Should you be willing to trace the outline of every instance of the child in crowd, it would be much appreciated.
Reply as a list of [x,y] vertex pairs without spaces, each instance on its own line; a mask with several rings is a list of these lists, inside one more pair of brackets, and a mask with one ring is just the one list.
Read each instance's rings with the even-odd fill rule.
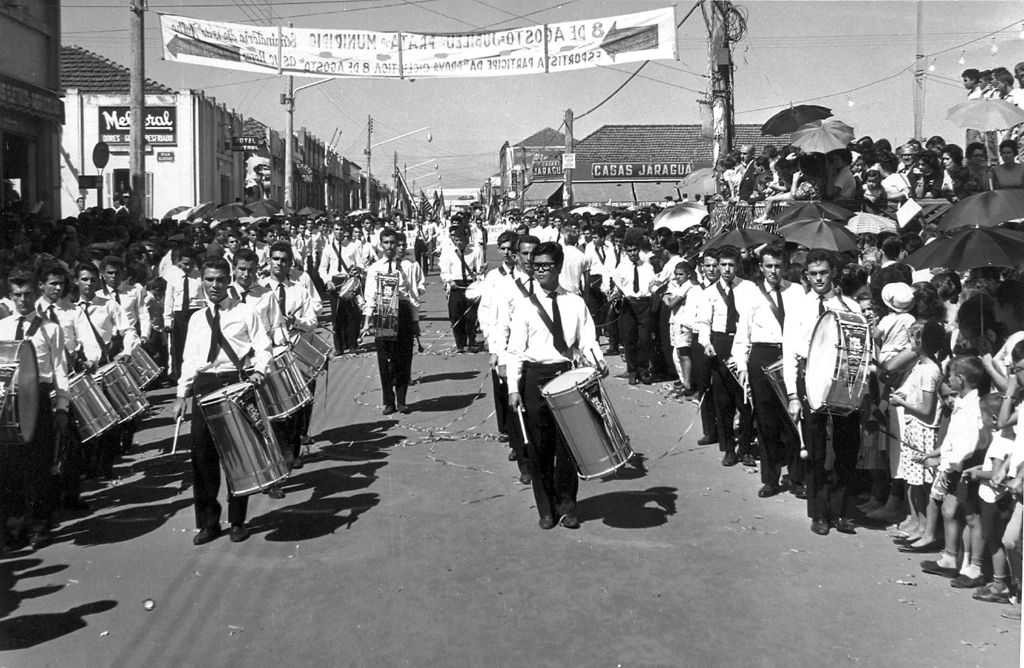
[[687,295],[697,286],[692,280],[693,267],[688,261],[682,260],[674,267],[672,280],[669,284],[665,295],[666,305],[672,312],[669,320],[670,332],[670,343],[674,351],[673,359],[681,385],[682,396],[691,396],[694,391],[691,384],[691,366],[690,349],[692,338],[692,320],[687,315]]
[[868,201],[877,205],[885,205],[887,201],[885,189],[881,186],[882,178],[880,172],[876,169],[868,169],[865,175],[865,180],[862,189],[862,194]]

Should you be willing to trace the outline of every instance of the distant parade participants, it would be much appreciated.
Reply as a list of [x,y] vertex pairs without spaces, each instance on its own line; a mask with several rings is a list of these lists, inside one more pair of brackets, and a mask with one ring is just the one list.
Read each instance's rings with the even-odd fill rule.
[[[173,411],[175,420],[184,418],[186,397],[192,396],[192,415],[191,420],[193,484],[196,524],[199,532],[193,539],[194,545],[202,545],[215,539],[221,535],[219,493],[221,480],[220,459],[199,404],[203,396],[245,379],[257,385],[261,383],[272,357],[272,343],[254,309],[230,296],[231,270],[227,262],[218,257],[203,263],[202,279],[209,305],[193,315],[188,324],[187,347]],[[246,522],[248,497],[235,497],[228,491],[228,515],[231,542],[242,542],[248,537]]]
[[572,368],[572,360],[577,353],[585,360],[594,361],[603,371],[604,363],[597,342],[593,321],[581,297],[566,293],[558,284],[563,258],[562,247],[556,243],[542,243],[533,249],[532,264],[538,288],[531,298],[523,298],[516,303],[511,318],[507,368],[510,408],[514,411],[524,408],[529,432],[528,461],[541,529],[549,530],[559,523],[565,528],[576,529],[580,524],[576,514],[578,475],[571,455],[540,389],[549,381]]
[[[783,339],[784,380],[789,396],[789,413],[799,425],[801,417],[805,445],[809,453],[806,476],[808,515],[811,519],[811,531],[825,536],[833,526],[842,533],[854,533],[855,527],[849,516],[850,509],[848,488],[855,471],[860,442],[860,417],[858,413],[844,416],[812,412],[808,404],[805,381],[805,365],[813,331],[819,317],[827,311],[846,311],[861,314],[859,303],[843,294],[833,282],[836,273],[832,253],[817,248],[809,253],[806,260],[806,275],[812,290],[797,299],[792,313],[787,313]],[[833,424],[831,442],[834,458],[831,471],[826,470],[827,428],[829,420]]]
[[477,310],[477,302],[466,297],[466,288],[475,280],[483,275],[486,265],[478,249],[468,247],[468,235],[465,229],[460,227],[455,229],[452,234],[454,249],[442,255],[440,266],[440,276],[445,285],[448,298],[448,312],[456,343],[457,353],[478,352],[476,340]]
[[[0,554],[7,548],[17,549],[29,543],[36,550],[51,543],[54,506],[53,480],[51,468],[55,466],[56,439],[66,431],[68,423],[68,369],[61,326],[42,318],[36,310],[36,301],[40,292],[36,275],[27,270],[14,270],[7,278],[10,298],[14,305],[14,313],[0,322],[0,341],[29,341],[34,348],[37,365],[37,386],[16,388],[19,393],[36,393],[38,404],[34,434],[31,441],[24,445],[7,444],[0,447]],[[22,530],[16,534],[10,530],[19,523]]]
[[641,382],[650,383],[650,360],[652,341],[651,318],[651,285],[657,275],[651,264],[642,258],[640,248],[644,237],[640,230],[632,229],[625,236],[623,242],[625,256],[613,275],[613,282],[623,296],[622,314],[619,319],[620,334],[625,351],[630,386]]
[[782,353],[783,329],[787,311],[793,311],[804,294],[802,287],[789,282],[782,278],[785,262],[785,250],[780,246],[767,246],[760,253],[761,281],[743,283],[736,291],[737,307],[740,317],[732,350],[742,385],[748,385],[756,419],[761,460],[760,474],[763,485],[758,492],[759,497],[765,498],[779,494],[781,469],[788,465],[790,484],[795,488],[803,483],[802,463],[799,457],[799,439],[790,421],[782,412],[782,406],[763,369],[781,361]]
[[[120,257],[106,257],[101,264],[103,287],[103,295],[118,304],[124,314],[128,326],[134,329],[139,336],[140,345],[147,346],[150,329],[150,316],[145,306],[145,288],[141,285],[131,285],[126,282],[124,264]],[[124,425],[122,434],[121,451],[126,454],[132,449],[135,434],[138,430],[141,418],[137,416]]]
[[495,412],[500,440],[507,443],[512,424],[508,410],[508,388],[503,367],[504,363],[499,361],[498,350],[504,351],[507,343],[507,338],[497,325],[498,311],[498,301],[511,292],[515,275],[517,252],[516,245],[517,237],[513,231],[505,231],[499,235],[497,242],[498,251],[501,262],[498,267],[489,271],[485,278],[485,285],[478,312],[482,330],[488,345],[492,384],[494,394]]
[[[391,415],[397,411],[406,414],[412,411],[407,404],[407,393],[411,378],[411,369],[415,334],[411,298],[414,288],[410,283],[407,275],[401,270],[396,231],[386,227],[381,233],[382,258],[374,263],[367,270],[363,333],[368,332],[373,318],[376,314],[379,324],[391,318],[394,325],[394,337],[387,335],[378,327],[376,331],[376,352],[382,389],[383,415]],[[384,294],[379,292],[381,286],[393,282],[397,297],[397,307],[393,313],[389,312],[390,303],[383,303]],[[378,306],[378,293],[382,298],[382,304]],[[380,286],[377,277],[381,277]]]
[[194,249],[187,248],[180,251],[174,269],[168,270],[165,279],[167,283],[164,304],[164,324],[171,331],[172,365],[171,378],[179,378],[188,324],[192,315],[202,308],[204,304],[201,279],[196,267],[198,255]]
[[577,247],[580,231],[578,222],[571,219],[562,224],[561,243],[563,247],[564,259],[562,271],[559,278],[559,285],[569,293],[583,297],[586,293],[590,280],[590,262],[583,250]]
[[[691,346],[692,368],[694,389],[701,398],[700,405],[700,413],[703,435],[697,440],[698,445],[711,445],[719,442],[714,402],[711,392],[711,375],[713,359],[707,357],[704,346],[695,340]],[[700,260],[703,277],[697,283],[698,290],[694,290],[688,298],[694,303],[687,306],[690,314],[700,313],[704,306],[706,291],[719,280],[718,260],[714,250],[707,250]],[[691,329],[696,330],[696,317],[692,317]]]
[[364,263],[359,241],[353,241],[352,230],[340,222],[336,222],[333,227],[333,236],[324,247],[319,267],[319,274],[328,291],[332,313],[332,320],[334,335],[334,351],[337,356],[347,351],[354,353],[358,352],[359,340],[360,314],[358,299],[364,286],[348,292],[344,295],[339,295],[339,289],[349,278],[362,276],[364,272]]

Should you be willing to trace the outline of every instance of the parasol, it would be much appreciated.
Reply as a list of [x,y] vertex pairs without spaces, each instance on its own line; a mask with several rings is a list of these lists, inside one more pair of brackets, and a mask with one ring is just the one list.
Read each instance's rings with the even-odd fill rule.
[[217,220],[221,220],[238,219],[249,216],[249,211],[237,204],[226,204],[214,210],[210,216]]
[[681,232],[691,227],[701,224],[709,215],[706,209],[702,204],[691,202],[684,202],[664,210],[653,219],[653,227],[655,231],[661,228],[665,228],[672,232]]
[[962,102],[950,108],[947,113],[947,119],[959,127],[985,131],[1007,129],[1024,122],[1024,110],[1009,102],[998,99],[987,99],[983,98]]
[[174,220],[179,221],[189,221],[199,219],[206,215],[215,208],[214,202],[205,202],[192,207],[173,216]]
[[833,119],[825,121],[814,121],[801,126],[792,136],[792,145],[798,147],[806,153],[827,153],[833,150],[846,148],[848,144],[854,140],[853,127],[834,119]]
[[782,241],[781,237],[762,230],[746,228],[740,228],[716,236],[703,246],[702,250],[706,250],[726,246],[733,246],[737,248],[748,248],[764,244]]
[[584,213],[589,213],[593,216],[599,214],[607,214],[608,212],[606,209],[587,205],[585,206],[579,206],[571,208],[568,212],[569,213],[583,216]]
[[313,207],[307,206],[298,211],[296,215],[301,216],[315,217],[323,214],[324,212]]
[[774,219],[777,224],[781,225],[803,219],[815,220],[820,219],[836,222],[845,222],[855,214],[851,211],[838,205],[822,201],[806,201],[793,204],[785,208],[779,213],[775,215]]
[[896,222],[890,218],[883,216],[867,212],[861,212],[856,214],[846,222],[847,227],[854,235],[869,234],[873,234],[877,235],[883,232],[887,232],[898,233],[898,228]]
[[678,188],[680,192],[691,193],[706,195],[711,195],[717,193],[717,180],[713,168],[701,168],[687,175],[679,184]]
[[776,233],[787,241],[801,245],[809,249],[822,249],[836,251],[858,251],[857,238],[842,224],[822,219],[818,220],[802,220],[789,223],[777,229]]
[[761,128],[761,135],[781,136],[791,134],[802,126],[814,121],[829,118],[832,114],[832,110],[823,106],[811,105],[796,105],[788,108],[772,116]]
[[269,217],[281,214],[281,207],[274,201],[266,199],[260,199],[245,206],[254,217]]
[[1017,267],[1024,259],[1024,233],[999,227],[968,227],[954,230],[947,236],[936,239],[906,258],[905,263],[918,269],[941,267],[957,271],[965,271],[980,267]]
[[968,196],[949,209],[938,224],[938,229],[948,231],[956,228],[977,226],[992,227],[1010,221],[1024,218],[1024,189],[1001,189]]
[[177,215],[186,211],[191,207],[185,206],[179,206],[172,209],[165,213],[162,219],[169,219],[173,218]]

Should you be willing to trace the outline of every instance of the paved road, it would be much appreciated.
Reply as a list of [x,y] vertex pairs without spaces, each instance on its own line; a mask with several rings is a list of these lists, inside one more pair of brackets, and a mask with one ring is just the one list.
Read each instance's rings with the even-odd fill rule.
[[[1020,627],[999,617],[1002,606],[977,603],[941,579],[920,574],[916,560],[897,553],[882,530],[860,529],[857,536],[810,534],[803,503],[787,495],[761,501],[755,494],[760,482],[752,469],[720,467],[716,449],[695,446],[695,406],[666,399],[660,386],[630,386],[615,377],[606,384],[635,447],[649,457],[647,475],[628,470],[613,480],[580,484],[580,530],[540,531],[530,489],[519,485],[505,447],[495,440],[486,355],[444,355],[451,345],[435,275],[423,316],[425,354],[414,358],[413,414],[381,419],[374,356],[363,355],[336,360],[320,387],[310,464],[290,478],[282,502],[258,495],[249,506],[253,537],[239,545],[224,538],[195,549],[188,454],[170,455],[170,392],[158,393],[140,436],[141,450],[120,468],[120,484],[90,490],[93,514],[63,521],[55,544],[38,552],[23,551],[0,558],[0,667],[5,668],[407,666],[872,666],[1015,666],[1019,662]],[[613,372],[625,372],[620,360],[613,359]]]

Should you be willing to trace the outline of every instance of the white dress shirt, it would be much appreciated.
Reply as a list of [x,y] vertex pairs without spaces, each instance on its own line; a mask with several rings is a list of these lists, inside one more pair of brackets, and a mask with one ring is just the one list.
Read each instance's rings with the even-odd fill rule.
[[483,276],[486,269],[486,263],[479,248],[467,246],[466,251],[460,255],[466,266],[464,272],[458,249],[454,248],[452,252],[442,255],[439,265],[440,277],[442,281],[447,282],[462,280],[473,281],[476,277]]
[[[798,364],[808,356],[812,333],[819,318],[819,304],[824,303],[825,310],[861,313],[860,305],[854,300],[841,294],[838,288],[833,288],[825,297],[823,303],[820,295],[813,291],[798,296],[790,309],[790,302],[786,302],[787,307],[783,338],[783,368],[785,385],[790,396],[797,393]],[[824,370],[825,374],[833,370]]]
[[511,276],[515,269],[507,266],[503,262],[496,268],[488,271],[484,279],[484,288],[478,308],[478,321],[488,343],[488,349],[492,354],[496,352],[490,345],[492,338],[490,330],[495,325],[497,314],[497,302],[504,291],[504,283],[512,280]]
[[188,277],[188,304],[183,308],[184,297],[183,292],[185,273],[178,267],[175,271],[168,271],[168,275],[165,279],[167,283],[164,302],[164,324],[168,327],[172,327],[174,314],[180,310],[202,309],[205,305],[206,301],[201,277],[198,271],[191,272]]
[[109,298],[113,298],[115,302],[119,304],[127,319],[130,326],[136,329],[140,336],[148,339],[151,331],[151,318],[145,304],[146,290],[142,284],[132,285],[124,281],[114,292],[106,288],[103,294]]
[[[651,264],[641,259],[637,265],[633,264],[627,257],[623,256],[623,260],[613,274],[613,281],[625,298],[643,298],[650,297],[652,293],[651,284],[656,278],[656,274]],[[639,278],[639,290],[634,290],[634,278],[637,274]],[[638,270],[634,273],[634,265]]]
[[47,319],[52,321],[55,316],[62,329],[65,348],[68,353],[73,353],[78,347],[78,336],[75,321],[76,317],[74,305],[62,298],[54,302],[50,302],[45,296],[41,296],[36,305],[38,313]]
[[[224,341],[230,346],[241,363],[252,353],[252,370],[265,375],[272,356],[272,344],[254,308],[248,304],[243,304],[227,296],[219,305],[220,315],[220,327]],[[211,331],[206,313],[213,311],[213,304],[191,315],[189,323],[181,372],[176,395],[181,399],[187,396],[197,373],[204,372],[234,372],[235,367],[222,345],[213,363],[207,362],[211,341]]]
[[[507,356],[507,377],[510,388],[518,388],[524,362],[545,363],[568,362],[572,359],[560,353],[555,347],[552,333],[545,324],[532,300],[522,298],[515,303],[511,317]],[[575,349],[588,362],[604,359],[597,342],[594,323],[582,298],[565,292],[557,287],[559,313],[565,342],[569,348],[570,356]],[[549,293],[538,289],[536,298],[549,317],[553,318],[553,302]]]
[[[267,317],[269,324],[268,335],[275,346],[282,346],[288,343],[290,331],[293,327],[303,334],[315,330],[317,319],[308,291],[304,286],[290,279],[279,281],[271,275],[260,282],[268,290],[268,294],[262,298],[271,304]],[[280,309],[280,287],[284,287],[285,303],[285,312]],[[287,317],[295,320],[290,327],[287,323]]]
[[410,301],[414,309],[418,309],[421,303],[421,298],[425,293],[426,289],[424,276],[421,265],[413,260],[402,258],[399,264],[402,272],[411,287],[410,292]]
[[[24,317],[23,333],[25,340],[30,341],[35,350],[37,364],[38,382],[53,384],[55,395],[54,409],[67,411],[69,403],[69,383],[67,359],[62,329],[59,325],[42,318],[34,312]],[[0,321],[0,341],[15,341],[18,324],[22,317],[16,313]],[[36,387],[18,388],[18,392],[36,392]],[[31,337],[27,336],[34,326],[34,321],[38,321],[38,325]]]
[[[719,287],[728,294],[728,288],[732,286],[734,299],[740,286],[748,281],[735,277],[729,283],[721,279],[704,290],[704,298],[697,316],[697,328],[699,343],[705,346],[710,343],[710,336],[712,332],[725,333],[727,329],[728,307],[720,292]],[[738,302],[736,304],[738,312]]]
[[377,274],[388,274],[397,275],[399,279],[397,290],[400,301],[411,302],[414,289],[407,275],[400,270],[401,259],[396,257],[392,261],[385,258],[380,259],[369,266],[366,273],[365,300],[363,311],[364,316],[372,316],[376,307],[377,291]]
[[499,285],[500,293],[495,296],[493,322],[488,335],[488,351],[498,356],[498,365],[504,365],[508,364],[507,351],[508,343],[511,332],[511,317],[517,302],[540,290],[539,286],[535,280],[517,268]]
[[[135,329],[129,325],[123,311],[115,301],[97,293],[91,302],[80,299],[75,306],[75,321],[79,344],[86,359],[91,362],[99,362],[102,354],[101,344],[97,339],[97,334],[102,338],[104,346],[109,346],[114,335],[119,334],[123,336],[123,354],[129,354],[139,345],[140,341]],[[86,307],[90,316],[86,319]]]
[[590,273],[590,263],[584,252],[575,247],[563,245],[564,260],[559,277],[559,284],[567,293],[582,295],[584,278]]
[[[749,357],[750,346],[755,343],[781,344],[783,340],[783,326],[780,325],[768,300],[775,300],[781,297],[783,309],[786,319],[792,309],[798,308],[798,301],[804,294],[803,288],[783,279],[780,283],[778,293],[766,283],[763,284],[768,296],[761,291],[762,282],[744,281],[734,292],[739,318],[732,348],[732,355],[740,370],[746,370]],[[777,306],[779,302],[772,301]]]
[[322,254],[318,271],[324,283],[328,285],[332,284],[334,275],[347,277],[354,268],[364,268],[364,256],[360,248],[360,242],[354,241],[342,244],[333,238],[325,247]]

